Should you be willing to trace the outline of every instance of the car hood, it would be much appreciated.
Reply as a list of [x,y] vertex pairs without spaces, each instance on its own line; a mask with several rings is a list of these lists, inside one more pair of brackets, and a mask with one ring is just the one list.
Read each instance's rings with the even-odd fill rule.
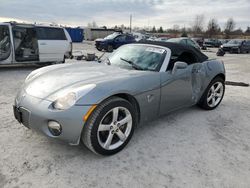
[[100,38],[99,38],[94,41],[96,42],[101,42],[105,40],[101,38]]
[[40,69],[36,70],[35,73],[31,73],[27,78],[25,83],[24,90],[30,95],[38,98],[52,100],[57,93],[63,90],[70,90],[70,88],[74,88],[81,87],[85,85],[94,84],[99,84],[103,82],[107,82],[112,81],[116,79],[122,79],[122,78],[134,76],[139,74],[143,74],[143,71],[130,70],[122,69],[118,67],[114,66],[109,66],[104,64],[100,64],[95,62],[87,62],[85,63],[79,63],[59,65],[54,65]]
[[114,40],[112,39],[96,39],[95,42],[98,43],[105,43],[112,42]]

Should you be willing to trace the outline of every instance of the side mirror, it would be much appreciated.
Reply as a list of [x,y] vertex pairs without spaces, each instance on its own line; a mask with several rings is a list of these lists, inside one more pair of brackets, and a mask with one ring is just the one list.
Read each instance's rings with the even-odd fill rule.
[[176,74],[174,73],[178,70],[176,69],[184,69],[188,67],[188,64],[184,62],[183,62],[178,61],[174,63],[174,66],[172,70],[172,74]]

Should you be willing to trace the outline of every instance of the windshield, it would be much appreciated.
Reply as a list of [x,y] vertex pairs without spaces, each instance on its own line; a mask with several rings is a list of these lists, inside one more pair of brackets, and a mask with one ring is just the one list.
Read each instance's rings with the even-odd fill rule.
[[113,66],[118,66],[122,68],[129,69],[156,71],[159,71],[166,54],[165,50],[159,47],[154,47],[142,45],[128,45],[121,47],[113,54],[108,59],[108,63],[106,64],[109,64]]
[[230,44],[241,44],[242,42],[242,40],[231,40],[227,43]]
[[118,37],[119,33],[114,33],[110,35],[109,35],[103,39],[114,39],[117,35]]

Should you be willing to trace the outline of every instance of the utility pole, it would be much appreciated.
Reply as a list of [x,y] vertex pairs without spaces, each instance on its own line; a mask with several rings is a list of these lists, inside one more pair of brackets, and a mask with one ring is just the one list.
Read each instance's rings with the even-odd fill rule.
[[132,14],[130,14],[130,34],[132,31]]

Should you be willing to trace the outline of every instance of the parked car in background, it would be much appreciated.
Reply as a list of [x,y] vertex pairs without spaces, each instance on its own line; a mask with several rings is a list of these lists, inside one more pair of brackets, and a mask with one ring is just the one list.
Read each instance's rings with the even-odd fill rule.
[[137,42],[142,40],[146,40],[146,36],[143,34],[136,32],[132,33],[132,34]]
[[167,42],[171,42],[183,44],[188,46],[192,46],[199,50],[200,50],[200,47],[198,43],[191,39],[186,37],[182,37],[178,38],[171,38],[167,40]]
[[111,52],[115,49],[116,49],[121,46],[125,44],[128,44],[136,42],[136,41],[133,35],[129,34],[124,34],[116,32],[110,35],[109,35],[103,39],[96,39],[95,42],[96,49],[100,51],[105,50],[109,52]]
[[146,40],[149,41],[156,41],[157,39],[157,37],[155,36],[151,36]]
[[230,39],[218,39],[221,43],[222,45],[230,41]]
[[158,39],[157,37],[155,41],[168,42],[166,41],[170,38],[166,37],[158,37]]
[[202,38],[190,38],[197,43],[200,47],[202,50],[206,50],[207,49],[205,45],[204,44],[204,39]]
[[225,52],[236,53],[240,54],[241,53],[249,53],[250,51],[250,40],[237,39],[233,39],[226,43],[222,45],[221,44],[221,49]]
[[63,140],[73,145],[77,145],[82,141],[89,149],[95,153],[103,155],[112,155],[122,150],[129,142],[137,125],[146,123],[175,110],[186,107],[197,105],[206,110],[213,110],[220,104],[223,98],[225,89],[225,71],[224,64],[219,60],[209,60],[207,56],[190,46],[173,43],[150,41],[125,45],[121,47],[105,60],[101,63],[73,63],[61,65],[54,65],[38,69],[30,73],[18,93],[15,100],[13,109],[15,118],[26,127],[33,129],[55,139]]
[[30,63],[60,63],[64,62],[65,58],[71,57],[72,53],[72,44],[71,39],[68,33],[64,28],[60,27],[49,26],[29,24],[24,24],[13,22],[7,23],[0,23],[0,64],[7,64]]
[[209,47],[217,47],[217,48],[221,46],[221,44],[222,44],[220,40],[216,39],[205,39],[204,42],[204,46]]

